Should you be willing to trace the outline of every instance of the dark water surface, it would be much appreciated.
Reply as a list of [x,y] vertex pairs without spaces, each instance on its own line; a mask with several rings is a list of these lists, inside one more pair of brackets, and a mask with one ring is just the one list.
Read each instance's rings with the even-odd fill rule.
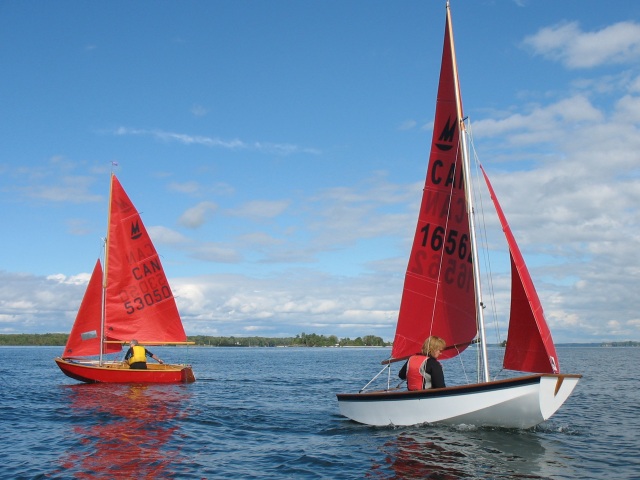
[[[339,415],[335,393],[357,391],[380,369],[379,362],[388,356],[388,349],[197,348],[154,348],[154,352],[167,361],[192,363],[198,382],[188,385],[83,385],[63,376],[52,359],[62,351],[60,347],[0,347],[0,478],[237,478],[508,479],[640,478],[640,393],[640,348],[559,347],[558,352],[563,372],[585,375],[571,397],[555,416],[536,428],[522,431],[465,427],[424,426],[418,427],[376,428],[355,424]],[[454,363],[444,363],[448,384],[461,383],[468,373]]]

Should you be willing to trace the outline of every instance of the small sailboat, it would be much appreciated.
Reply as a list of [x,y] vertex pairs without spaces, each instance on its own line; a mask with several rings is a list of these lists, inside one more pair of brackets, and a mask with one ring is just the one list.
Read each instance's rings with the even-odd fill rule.
[[186,383],[196,381],[191,366],[183,364],[162,364],[148,363],[146,370],[130,369],[126,362],[105,360],[104,355],[122,351],[122,345],[136,338],[143,346],[189,344],[180,317],[175,300],[156,250],[138,212],[116,177],[112,172],[111,180],[108,229],[105,244],[104,272],[99,258],[96,263],[62,356],[54,359],[58,366],[69,377],[88,383]]
[[477,344],[481,359],[477,383],[453,387],[409,391],[391,387],[390,372],[386,390],[366,391],[367,386],[358,393],[337,394],[341,414],[355,421],[370,425],[413,425],[425,423],[461,424],[515,428],[528,428],[543,422],[556,412],[573,391],[582,375],[560,373],[559,362],[541,304],[520,251],[484,169],[480,167],[505,235],[510,254],[512,279],[510,320],[503,364],[504,369],[519,372],[514,377],[491,381],[485,331],[473,201],[468,133],[462,108],[449,4],[447,1],[443,51],[430,156],[418,220],[408,264],[391,356],[378,376],[395,363],[420,352],[424,340],[431,335],[442,337],[450,347],[441,353],[440,360],[457,356],[472,344]]

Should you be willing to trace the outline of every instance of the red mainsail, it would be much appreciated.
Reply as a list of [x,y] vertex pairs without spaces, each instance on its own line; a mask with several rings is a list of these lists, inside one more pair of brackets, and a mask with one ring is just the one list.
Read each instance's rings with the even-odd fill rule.
[[140,216],[116,177],[112,175],[110,208],[106,260],[106,309],[105,336],[114,340],[128,341],[134,338],[143,343],[166,342],[185,342],[186,338],[175,300],[158,255]]
[[443,352],[441,358],[449,358],[461,352],[477,335],[477,327],[469,220],[464,184],[460,138],[461,132],[462,108],[458,91],[457,72],[450,19],[447,15],[442,59],[432,140],[428,168],[419,215],[407,269],[392,352],[392,358],[401,358],[419,352],[425,339],[430,335],[440,336],[450,345],[460,345],[458,350],[453,349]]
[[481,166],[483,175],[491,196],[506,238],[510,252],[512,284],[511,295],[511,307],[507,342],[503,365],[506,369],[538,373],[559,373],[559,364],[554,344],[548,326],[544,317],[542,306],[523,258],[512,232],[486,173]]

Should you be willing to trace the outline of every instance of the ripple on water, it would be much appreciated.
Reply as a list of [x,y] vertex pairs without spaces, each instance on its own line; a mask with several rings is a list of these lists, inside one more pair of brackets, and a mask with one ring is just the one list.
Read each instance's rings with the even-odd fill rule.
[[[111,478],[134,477],[175,478],[369,478],[381,479],[444,478],[612,478],[634,478],[640,470],[636,459],[640,446],[634,433],[640,425],[640,408],[630,385],[638,382],[639,348],[627,353],[607,349],[608,361],[622,371],[617,376],[598,370],[603,349],[558,349],[564,370],[586,374],[569,400],[552,419],[530,430],[483,429],[472,426],[447,427],[437,426],[376,428],[357,424],[339,415],[335,392],[358,390],[378,370],[381,351],[358,349],[193,349],[191,354],[198,382],[176,386],[82,385],[63,376],[52,361],[59,349],[0,349],[0,365],[17,364],[16,369],[0,377],[0,416],[0,438],[0,456],[9,460],[0,465],[0,478]],[[172,358],[176,349],[159,350],[160,357]],[[448,379],[460,376],[455,367],[447,367]]]

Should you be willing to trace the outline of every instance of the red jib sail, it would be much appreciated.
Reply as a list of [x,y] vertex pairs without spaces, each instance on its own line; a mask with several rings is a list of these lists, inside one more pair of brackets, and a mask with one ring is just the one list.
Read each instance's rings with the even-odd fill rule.
[[447,15],[442,59],[432,140],[428,168],[418,220],[406,274],[392,353],[392,358],[400,358],[419,352],[425,339],[430,335],[440,336],[450,345],[461,345],[459,350],[444,351],[441,358],[448,358],[462,351],[477,334],[477,328],[469,221],[465,193],[460,142],[460,127],[462,116],[462,106],[457,104],[457,73],[450,21]]
[[510,252],[512,285],[510,317],[506,349],[503,364],[505,369],[539,373],[559,373],[559,364],[554,344],[548,326],[544,317],[542,306],[523,258],[506,218],[484,169],[481,167],[483,175],[491,196],[506,238]]
[[134,338],[142,342],[185,342],[186,338],[175,300],[158,255],[140,216],[116,177],[112,174],[111,195],[107,247],[107,255],[105,263],[107,271],[105,336],[112,339],[127,341]]
[[[100,351],[101,336],[100,331],[101,326],[102,292],[103,270],[99,259],[95,266],[67,342],[64,351],[63,357],[78,357],[98,355]],[[115,353],[121,351],[120,345],[107,344],[103,353]]]

